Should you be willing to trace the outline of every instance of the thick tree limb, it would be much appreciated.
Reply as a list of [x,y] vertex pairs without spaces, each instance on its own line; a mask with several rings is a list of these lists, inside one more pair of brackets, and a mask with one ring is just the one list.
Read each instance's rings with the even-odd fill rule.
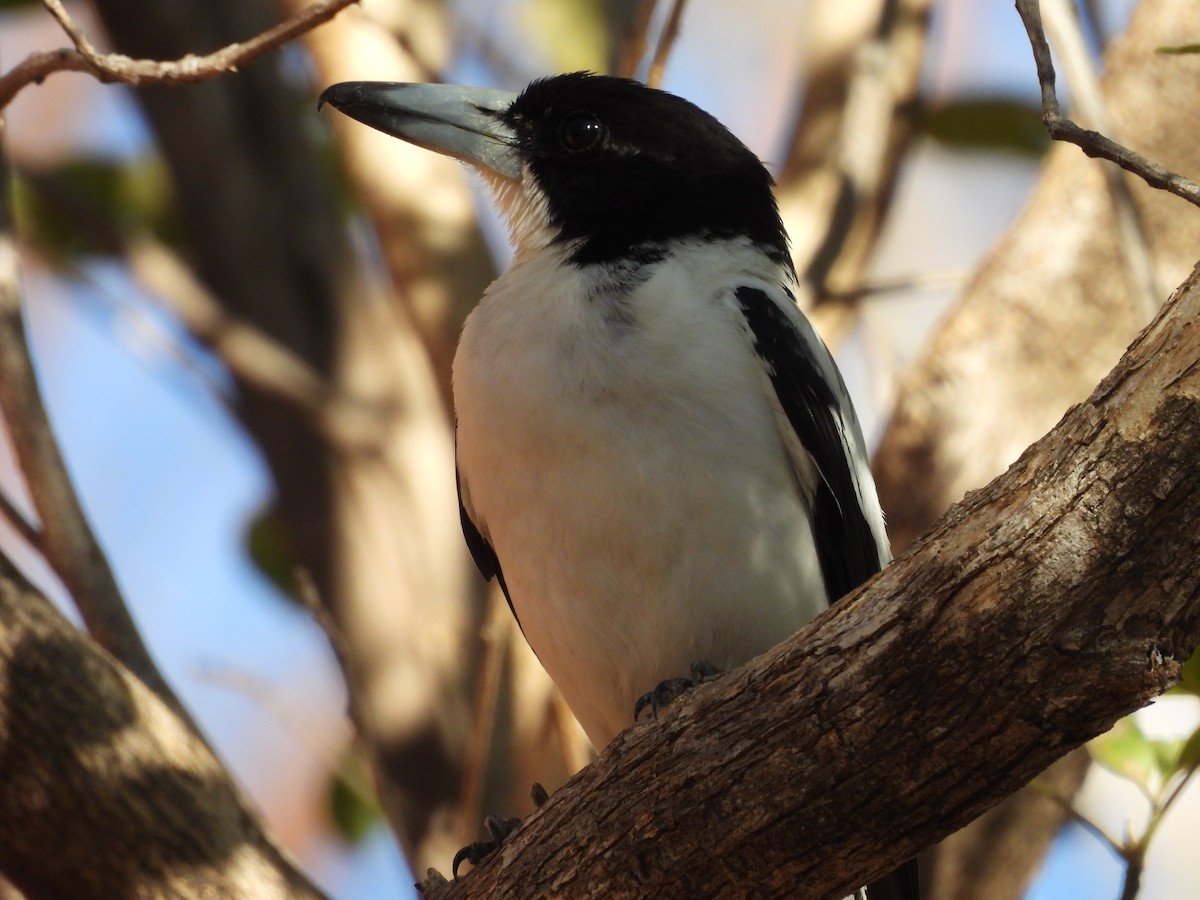
[[0,555],[0,795],[0,871],[30,899],[57,898],[175,897],[316,898],[323,896],[266,835],[218,760],[185,721],[106,653],[84,638],[32,587],[6,558]]
[[653,723],[630,729],[541,809],[491,860],[465,881],[428,892],[434,897],[839,897],[970,821],[1060,757],[1174,684],[1200,633],[1200,328],[1200,274],[1196,272],[1086,402],[1074,408],[1003,476],[963,500],[906,555],[782,646],[692,694]]

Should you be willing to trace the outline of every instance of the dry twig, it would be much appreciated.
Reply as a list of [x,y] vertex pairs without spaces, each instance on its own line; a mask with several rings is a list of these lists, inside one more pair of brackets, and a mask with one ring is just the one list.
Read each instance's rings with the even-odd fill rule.
[[1025,26],[1033,52],[1040,86],[1043,121],[1052,138],[1076,144],[1090,157],[1106,159],[1141,178],[1152,187],[1167,191],[1200,207],[1200,185],[1157,164],[1095,131],[1083,128],[1062,114],[1055,88],[1056,76],[1037,0],[1016,0],[1016,8]]
[[236,71],[241,66],[327,21],[357,0],[322,0],[307,7],[289,19],[247,41],[228,45],[212,53],[201,56],[190,54],[173,61],[134,59],[122,54],[100,54],[89,39],[73,22],[59,0],[42,0],[44,4],[70,38],[75,47],[33,53],[0,77],[0,108],[7,106],[21,89],[31,84],[40,83],[49,75],[61,71],[89,72],[102,82],[117,82],[136,86],[146,84],[186,84],[199,82]]
[[[42,535],[40,528],[30,521],[12,502],[4,493],[0,492],[0,515],[29,546],[41,552]],[[7,286],[0,286],[0,294],[7,290]],[[0,274],[0,279],[7,277]]]

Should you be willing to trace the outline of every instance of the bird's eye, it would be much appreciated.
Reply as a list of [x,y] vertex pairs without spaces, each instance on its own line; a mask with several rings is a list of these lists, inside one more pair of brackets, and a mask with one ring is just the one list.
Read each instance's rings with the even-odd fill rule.
[[590,113],[580,112],[569,116],[562,122],[559,132],[560,141],[563,148],[572,153],[581,153],[592,149],[600,143],[605,134],[605,127],[596,116]]

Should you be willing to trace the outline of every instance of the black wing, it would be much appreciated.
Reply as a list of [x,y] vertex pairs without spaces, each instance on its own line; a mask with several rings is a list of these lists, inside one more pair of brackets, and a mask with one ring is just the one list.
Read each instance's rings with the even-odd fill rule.
[[764,362],[780,403],[801,444],[811,456],[818,474],[814,506],[814,539],[830,602],[836,601],[880,570],[881,550],[865,514],[850,453],[862,453],[854,419],[849,417],[845,388],[824,347],[815,336],[802,334],[796,323],[767,292],[759,288],[742,286],[734,292],[753,337],[755,350]]
[[462,500],[461,478],[456,468],[456,486],[459,502],[460,521],[466,544],[477,567],[485,579],[490,581],[494,578],[498,581],[514,617],[520,626],[503,574],[498,557],[493,548],[472,520]]
[[[754,339],[754,348],[765,364],[779,401],[800,442],[813,459],[818,475],[814,507],[814,538],[830,602],[836,601],[880,570],[880,558],[886,558],[887,550],[879,545],[868,521],[850,453],[865,454],[845,387],[825,347],[813,332],[805,333],[775,300],[763,289],[742,286],[734,292]],[[920,900],[918,863],[914,858],[867,887],[866,900]]]

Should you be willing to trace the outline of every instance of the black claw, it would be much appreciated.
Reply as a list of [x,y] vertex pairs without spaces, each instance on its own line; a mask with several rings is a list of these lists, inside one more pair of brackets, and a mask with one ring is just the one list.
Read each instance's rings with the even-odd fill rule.
[[634,716],[634,722],[638,721],[642,712],[647,706],[652,704],[654,699],[654,691],[642,695],[635,703]]
[[460,849],[455,855],[452,862],[452,876],[454,880],[459,880],[458,868],[465,861],[470,861],[474,866],[496,847],[486,847],[489,842],[474,842]]
[[720,674],[721,670],[710,663],[703,661],[694,661],[690,667],[691,677],[680,677],[668,679],[661,682],[651,691],[641,696],[635,704],[634,719],[636,722],[644,710],[650,706],[655,719],[659,710],[672,702],[688,690]]
[[544,787],[538,782],[534,782],[531,787],[530,793],[531,799],[534,804],[535,808],[540,808],[548,801],[549,797],[548,793]]
[[492,838],[471,843],[459,850],[455,855],[452,862],[452,876],[457,881],[459,867],[465,861],[477,866],[489,855],[500,847],[504,840],[517,830],[523,820],[519,818],[502,818],[494,816],[486,816],[484,824]]

